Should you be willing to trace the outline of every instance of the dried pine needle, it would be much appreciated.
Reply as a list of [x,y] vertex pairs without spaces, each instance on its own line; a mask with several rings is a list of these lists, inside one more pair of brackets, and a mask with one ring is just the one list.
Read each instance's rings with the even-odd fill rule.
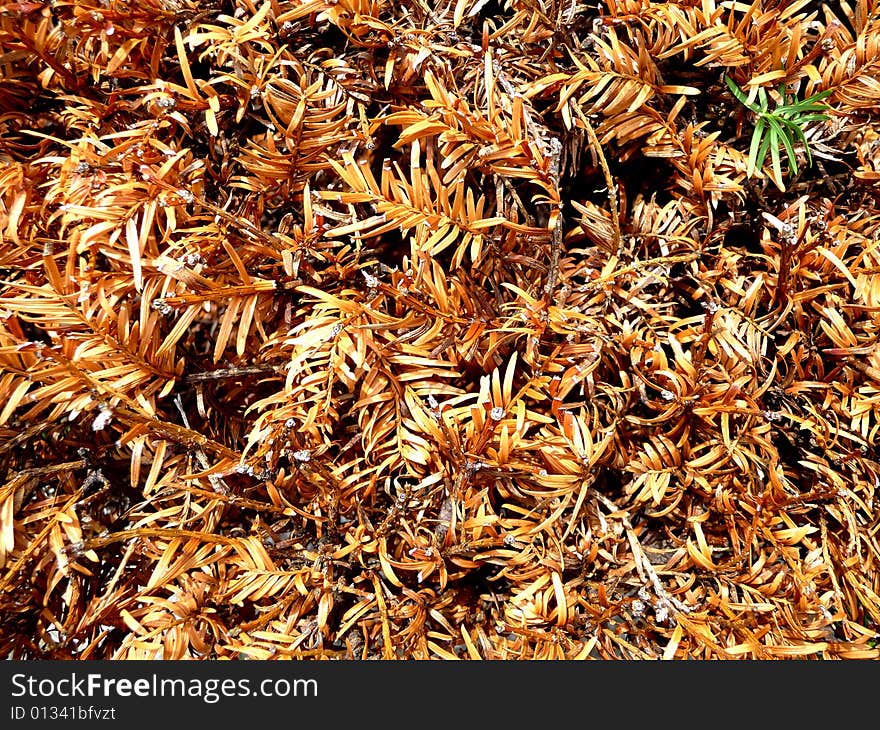
[[[876,206],[880,24],[863,1],[810,11],[808,4],[608,1],[596,4],[460,1],[433,8],[411,1],[234,3],[231,9],[149,0],[131,6],[74,0],[0,15],[0,607],[0,652],[12,658],[583,659],[880,659],[877,516],[880,415],[880,218]],[[746,174],[755,119],[728,91],[721,69],[748,93],[804,98],[827,91],[828,117],[806,120],[801,139],[772,169]]]

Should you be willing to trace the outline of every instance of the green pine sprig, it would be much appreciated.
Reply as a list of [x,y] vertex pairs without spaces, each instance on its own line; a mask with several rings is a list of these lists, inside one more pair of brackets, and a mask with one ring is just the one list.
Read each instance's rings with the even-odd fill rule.
[[777,184],[781,186],[782,176],[780,148],[785,148],[791,174],[797,174],[798,168],[794,147],[797,142],[803,145],[808,166],[813,163],[804,128],[809,122],[827,120],[830,107],[821,100],[832,94],[831,90],[822,91],[804,100],[798,100],[795,93],[789,93],[784,83],[779,86],[780,101],[770,110],[770,98],[764,88],[759,88],[755,100],[750,102],[747,96],[729,76],[724,77],[730,90],[737,99],[757,116],[750,146],[746,176],[752,177],[756,171],[764,166],[769,152]]

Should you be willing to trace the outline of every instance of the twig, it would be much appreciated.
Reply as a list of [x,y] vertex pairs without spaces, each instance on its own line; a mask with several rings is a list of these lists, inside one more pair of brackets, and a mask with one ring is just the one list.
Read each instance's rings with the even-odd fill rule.
[[[212,474],[208,474],[207,476],[212,486],[217,493],[225,495],[229,494],[230,490],[228,486],[222,478]],[[194,445],[193,451],[199,464],[203,469],[208,470],[211,468],[210,464],[204,452],[199,447]],[[184,426],[190,430],[188,419],[183,409],[180,394],[177,394],[174,400],[174,403],[180,413]]]
[[556,210],[551,213],[551,223],[552,227],[550,261],[548,268],[548,277],[544,289],[546,295],[552,296],[559,278],[559,264],[562,250],[563,230],[561,210],[561,203],[558,199],[560,186],[562,143],[555,137],[551,137],[548,143],[550,150],[550,175],[553,187],[557,192]]
[[622,239],[618,209],[617,189],[600,142],[591,124],[578,105],[571,101],[571,106],[587,133],[596,155],[605,178],[610,206],[610,211],[612,219],[614,242],[616,251],[621,250]]
[[187,374],[182,379],[183,382],[193,383],[235,378],[280,371],[283,366],[267,365],[259,365],[257,366],[225,368],[202,372]]
[[635,565],[641,579],[645,582],[650,582],[662,604],[663,604],[674,613],[690,613],[691,609],[666,591],[661,582],[652,564],[640,544],[627,514],[602,494],[596,493],[597,498],[610,510],[618,515],[625,529],[633,554]]

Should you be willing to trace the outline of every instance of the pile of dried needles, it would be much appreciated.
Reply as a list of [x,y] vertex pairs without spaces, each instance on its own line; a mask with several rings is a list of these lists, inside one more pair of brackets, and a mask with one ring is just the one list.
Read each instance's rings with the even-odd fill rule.
[[[880,572],[877,435],[880,427],[880,2],[569,0],[13,0],[0,6],[0,655],[9,658],[606,658],[879,658]],[[750,149],[757,123],[776,131],[745,97],[770,106],[816,97],[828,112],[804,117],[785,148]]]

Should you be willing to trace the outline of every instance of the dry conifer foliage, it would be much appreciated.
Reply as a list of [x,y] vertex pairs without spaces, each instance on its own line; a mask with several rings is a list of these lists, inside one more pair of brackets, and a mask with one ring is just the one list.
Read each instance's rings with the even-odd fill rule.
[[[0,4],[0,652],[10,658],[876,658],[880,609],[877,434],[880,427],[880,122],[880,4],[876,0],[808,1],[344,0],[17,0]],[[755,115],[731,94],[727,77],[746,93],[827,95],[828,115],[806,123],[796,165],[747,167]]]

